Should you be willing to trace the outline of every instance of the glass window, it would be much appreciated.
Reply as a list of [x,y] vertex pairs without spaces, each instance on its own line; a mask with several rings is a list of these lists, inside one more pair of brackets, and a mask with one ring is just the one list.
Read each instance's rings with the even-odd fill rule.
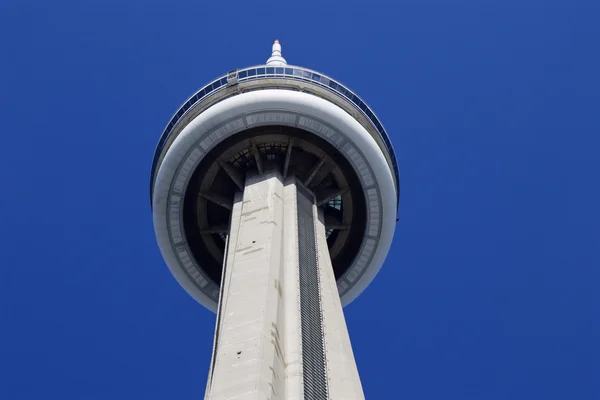
[[221,86],[226,84],[227,82],[227,78],[225,77],[220,80],[220,84]]
[[310,79],[311,77],[311,73],[307,71],[304,71],[303,69],[302,73],[303,77]]
[[258,68],[258,75],[264,75],[265,73],[265,68]]
[[239,79],[244,78],[247,76],[247,71],[241,71],[239,72],[238,73],[238,77]]
[[298,69],[294,69],[293,72],[294,76],[302,76],[302,70]]
[[285,74],[288,75],[293,75],[293,69],[291,68],[285,68]]
[[276,68],[276,74],[284,74],[284,68]]
[[316,81],[317,82],[319,82],[321,78],[321,76],[317,74],[313,73],[312,75],[312,79]]
[[255,76],[256,74],[256,69],[250,69],[252,70],[248,70],[248,76]]
[[274,74],[275,72],[275,68],[273,67],[270,67],[266,68],[266,73],[269,74]]

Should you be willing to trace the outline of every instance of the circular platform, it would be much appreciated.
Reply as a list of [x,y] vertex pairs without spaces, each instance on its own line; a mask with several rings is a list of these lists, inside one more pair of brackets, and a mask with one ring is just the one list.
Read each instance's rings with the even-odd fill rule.
[[161,252],[176,279],[196,300],[211,310],[216,310],[225,237],[233,193],[239,189],[245,172],[273,166],[295,176],[315,193],[319,205],[325,209],[330,252],[342,302],[345,306],[365,289],[380,269],[390,247],[395,225],[398,196],[395,156],[387,150],[386,142],[378,132],[376,124],[370,124],[368,115],[352,115],[350,101],[329,92],[319,93],[322,88],[306,81],[302,87],[289,87],[286,79],[279,80],[277,88],[272,86],[273,79],[255,79],[244,87],[237,84],[224,87],[219,96],[203,99],[199,97],[168,127],[155,156],[151,189],[154,225]]

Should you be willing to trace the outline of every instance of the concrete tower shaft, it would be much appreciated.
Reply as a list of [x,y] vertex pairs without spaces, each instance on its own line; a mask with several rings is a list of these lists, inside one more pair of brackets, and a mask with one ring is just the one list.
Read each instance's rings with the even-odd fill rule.
[[206,397],[211,400],[239,398],[248,399],[364,399],[328,251],[323,210],[318,207],[314,195],[294,177],[283,178],[278,169],[262,173],[247,177],[243,193],[236,194],[233,206],[215,334],[215,343]]

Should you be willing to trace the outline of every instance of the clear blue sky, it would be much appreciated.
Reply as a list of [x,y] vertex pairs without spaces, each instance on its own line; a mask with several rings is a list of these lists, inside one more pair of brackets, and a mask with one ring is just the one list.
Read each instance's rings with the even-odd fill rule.
[[0,5],[0,299],[0,400],[202,399],[209,364],[214,318],[179,287],[162,261],[154,237],[148,195],[150,166],[155,145],[170,116],[194,89],[231,69],[265,62],[273,39],[280,39],[288,62],[322,71],[349,85],[373,107],[390,133],[400,160],[402,198],[395,240],[385,266],[371,287],[345,311],[367,399],[600,400],[600,121],[600,4],[596,1],[401,0],[272,2],[162,1],[3,1]]

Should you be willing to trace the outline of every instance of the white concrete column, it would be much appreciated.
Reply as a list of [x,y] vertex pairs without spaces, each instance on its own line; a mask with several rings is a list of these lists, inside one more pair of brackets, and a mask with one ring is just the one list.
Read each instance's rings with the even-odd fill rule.
[[223,283],[223,293],[220,308],[220,326],[218,330],[218,341],[212,373],[212,381],[207,398],[211,400],[238,399],[258,400],[271,399],[284,399],[284,362],[280,334],[283,329],[282,316],[281,276],[283,227],[283,185],[278,171],[265,174],[247,177],[239,222],[233,214],[231,228],[232,239],[227,254],[226,278]]
[[321,290],[321,303],[327,372],[329,400],[355,400],[364,399],[363,391],[350,340],[332,266],[327,245],[323,211],[314,207],[318,261]]
[[284,242],[285,246],[283,267],[284,271],[284,308],[285,314],[284,318],[285,328],[285,396],[285,400],[303,400],[303,384],[301,336],[300,303],[299,272],[297,195],[295,178],[288,178],[285,183],[284,192]]

